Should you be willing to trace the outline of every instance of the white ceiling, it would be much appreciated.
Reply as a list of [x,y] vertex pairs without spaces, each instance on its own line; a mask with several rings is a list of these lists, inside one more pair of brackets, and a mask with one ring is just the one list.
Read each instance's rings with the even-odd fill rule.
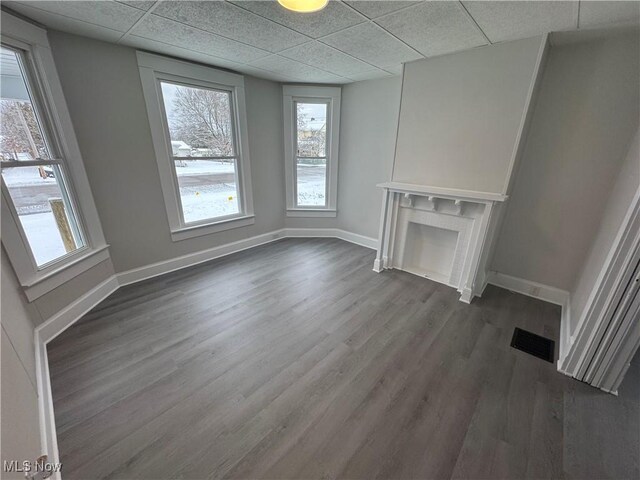
[[396,75],[401,72],[402,63],[498,42],[533,36],[545,32],[640,22],[640,2],[594,1],[384,1],[332,0],[323,11],[310,14],[298,14],[285,10],[274,1],[202,1],[144,0],[122,1],[102,0],[98,1],[2,1],[4,5],[50,28],[198,61],[269,79],[288,82],[342,83]]

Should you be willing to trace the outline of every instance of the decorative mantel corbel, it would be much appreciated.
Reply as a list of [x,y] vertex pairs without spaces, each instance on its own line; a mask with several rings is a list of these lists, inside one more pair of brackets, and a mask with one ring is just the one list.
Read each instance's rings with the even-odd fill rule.
[[455,210],[455,214],[458,215],[462,215],[463,206],[465,202],[459,199],[456,199],[454,202]]
[[436,211],[437,211],[437,198],[434,196],[430,195],[426,197],[427,202],[426,206],[429,210]]
[[404,193],[403,197],[404,203],[405,206],[409,207],[413,207],[414,205],[414,195],[409,193]]

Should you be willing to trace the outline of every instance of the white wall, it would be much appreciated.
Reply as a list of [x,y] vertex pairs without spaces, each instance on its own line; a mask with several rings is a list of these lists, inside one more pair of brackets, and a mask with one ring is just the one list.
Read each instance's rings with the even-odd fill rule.
[[574,335],[588,302],[589,297],[596,283],[597,278],[605,266],[605,260],[613,245],[614,240],[621,226],[633,198],[640,188],[640,130],[637,130],[617,178],[611,189],[611,194],[607,202],[597,234],[593,242],[587,258],[575,284],[571,297],[570,334]]
[[[34,313],[32,309],[27,303],[21,288],[3,249],[0,249],[1,261],[1,314],[2,325],[0,350],[1,354],[1,426],[1,460],[33,461],[41,454],[35,369],[34,324],[31,319]],[[24,479],[23,473],[3,473],[2,478]]]
[[341,133],[338,208],[339,225],[342,229],[372,238],[377,238],[382,198],[382,190],[375,185],[388,181],[391,177],[401,90],[401,76],[355,83],[343,87],[342,100]]
[[527,39],[503,43],[410,63],[405,66],[403,91],[393,180],[399,182],[495,193],[506,193],[517,139],[530,87],[534,79],[535,68],[542,41],[541,36]]
[[110,247],[114,269],[119,272],[172,258],[282,228],[284,224],[284,184],[281,86],[277,83],[246,76],[245,84],[252,176],[256,221],[254,225],[176,242],[171,240],[134,49],[58,32],[50,32],[49,38],[61,81],[107,241]]
[[521,163],[507,207],[507,212],[498,240],[492,270],[569,291],[573,288],[602,220],[606,204],[638,123],[640,98],[638,84],[640,76],[640,44],[637,32],[624,31],[607,34],[584,42],[582,32],[561,35],[562,43],[558,44],[554,37]]

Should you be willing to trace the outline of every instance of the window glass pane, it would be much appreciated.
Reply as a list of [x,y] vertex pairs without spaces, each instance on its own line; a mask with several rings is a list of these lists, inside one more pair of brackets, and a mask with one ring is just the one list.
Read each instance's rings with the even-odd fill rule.
[[30,96],[20,64],[18,55],[12,50],[2,47],[0,55],[0,160],[33,160],[39,158],[50,158],[32,103]]
[[185,223],[199,222],[208,219],[230,215],[239,213],[237,181],[236,159],[229,160],[175,160],[175,164],[180,192],[183,214]]
[[61,171],[58,166],[42,166],[40,167],[19,167],[2,169],[2,176],[7,187],[34,256],[36,263],[39,267],[59,258],[84,246],[83,240],[69,201],[62,188]]
[[161,81],[163,99],[171,142],[172,153],[174,157],[215,157],[226,156],[231,157],[235,155],[231,109],[231,92],[210,89],[190,87]]
[[297,158],[297,204],[300,206],[326,206],[326,159]]
[[328,107],[327,103],[306,103],[296,102],[297,137],[297,157],[326,157],[326,152],[327,111]]
[[296,201],[298,206],[326,206],[326,181],[327,119],[328,103],[310,103],[296,102],[296,136],[297,148],[296,171]]

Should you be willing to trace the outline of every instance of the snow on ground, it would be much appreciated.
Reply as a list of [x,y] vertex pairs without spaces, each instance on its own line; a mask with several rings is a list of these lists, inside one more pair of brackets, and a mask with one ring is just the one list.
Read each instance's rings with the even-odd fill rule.
[[223,162],[211,160],[185,160],[183,161],[175,161],[177,175],[180,176],[203,175],[209,174],[230,173],[235,173],[235,166],[233,162]]
[[35,258],[37,264],[42,265],[66,254],[66,252],[52,212],[27,215],[21,215],[19,218],[28,240]]
[[305,206],[320,206],[325,205],[326,177],[326,165],[297,165],[297,184],[298,205]]
[[186,223],[195,222],[215,217],[235,214],[239,212],[235,184],[216,183],[216,184],[193,187],[180,186],[181,203],[182,203],[184,219]]
[[45,184],[54,185],[56,184],[56,178],[51,178],[43,179],[39,173],[38,167],[19,167],[15,168],[2,168],[2,175],[8,187],[14,187],[36,185],[41,185]]

